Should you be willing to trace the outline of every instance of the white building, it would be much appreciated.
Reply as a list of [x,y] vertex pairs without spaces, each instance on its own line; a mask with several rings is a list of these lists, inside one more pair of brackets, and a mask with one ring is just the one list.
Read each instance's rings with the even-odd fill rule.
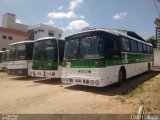
[[63,30],[62,30],[58,28],[47,25],[45,24],[40,24],[42,23],[34,25],[29,26],[28,31],[30,34],[30,38],[28,39],[34,40],[44,37],[53,37],[58,38],[58,39],[62,37]]

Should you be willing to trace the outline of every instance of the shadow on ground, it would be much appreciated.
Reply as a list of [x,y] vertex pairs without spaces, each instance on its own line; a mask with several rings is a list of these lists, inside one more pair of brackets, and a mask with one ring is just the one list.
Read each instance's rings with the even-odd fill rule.
[[94,87],[85,86],[75,85],[67,87],[64,88],[72,90],[83,91],[93,93],[104,95],[108,95],[112,96],[117,95],[123,95],[124,91],[127,91],[131,89],[131,88],[135,88],[135,87],[140,85],[147,81],[151,80],[151,79],[159,74],[160,74],[160,71],[152,71],[148,73],[144,73],[137,76],[133,77],[129,79],[119,87],[118,87],[114,84],[109,86],[103,87],[102,88]]
[[16,76],[11,79],[16,80],[25,81],[34,80],[38,80],[43,78],[32,77],[24,76]]
[[50,79],[46,79],[40,80],[35,80],[34,83],[46,84],[51,85],[62,85],[61,80],[60,78],[54,78]]
[[53,78],[51,79],[45,78],[33,77],[21,76],[16,77],[18,76],[15,77],[11,79],[13,80],[26,81],[33,81],[35,83],[45,84],[52,85],[62,85],[61,80],[60,78]]

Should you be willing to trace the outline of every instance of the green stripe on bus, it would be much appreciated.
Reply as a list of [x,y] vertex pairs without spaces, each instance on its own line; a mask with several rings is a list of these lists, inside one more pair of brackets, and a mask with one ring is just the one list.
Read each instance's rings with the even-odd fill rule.
[[72,60],[70,61],[65,62],[64,60],[63,66],[67,67],[67,64],[70,64],[70,67],[73,68],[97,68],[106,67],[106,61],[102,60]]
[[57,67],[58,66],[58,62],[50,61],[43,61],[35,60],[37,61],[33,61],[33,63],[32,67],[35,68],[50,68]]
[[[147,54],[140,54],[126,53],[122,53],[121,55],[121,59],[117,59],[103,60],[74,60],[64,61],[63,63],[63,67],[78,68],[102,68],[108,66],[117,65],[126,64],[137,63],[142,62],[153,61],[153,55]],[[68,63],[69,65],[69,66],[67,65]]]

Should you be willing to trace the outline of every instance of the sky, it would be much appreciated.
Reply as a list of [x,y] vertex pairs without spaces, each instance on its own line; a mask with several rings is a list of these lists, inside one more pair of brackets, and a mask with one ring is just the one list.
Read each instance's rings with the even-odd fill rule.
[[[155,34],[155,26],[154,21],[158,16],[153,0],[0,0],[0,21],[2,21],[2,15],[6,13],[12,13],[16,15],[16,22],[31,25],[40,23],[44,23],[56,27],[63,29],[64,33],[63,34],[63,38],[74,33],[81,31],[84,27],[97,28],[120,29],[134,31],[145,39],[150,37]],[[160,3],[157,3],[158,9],[160,8]],[[1,27],[1,22],[0,25]]]

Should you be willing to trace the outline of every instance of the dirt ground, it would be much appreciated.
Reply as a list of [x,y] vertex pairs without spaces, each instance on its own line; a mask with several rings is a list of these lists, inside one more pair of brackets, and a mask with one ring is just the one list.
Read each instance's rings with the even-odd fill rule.
[[[121,87],[117,87],[113,85],[102,88],[91,87],[74,85],[63,85],[59,79],[49,79],[31,78],[12,76],[8,75],[4,72],[0,72],[0,113],[28,114],[133,114],[137,113],[140,102],[138,98],[135,98],[136,103],[129,102],[131,98],[124,98],[124,92],[136,86],[140,85],[158,75],[160,73],[156,71],[152,71],[152,72],[139,75],[135,77],[128,80]],[[127,99],[128,102],[124,102],[121,98]]]

